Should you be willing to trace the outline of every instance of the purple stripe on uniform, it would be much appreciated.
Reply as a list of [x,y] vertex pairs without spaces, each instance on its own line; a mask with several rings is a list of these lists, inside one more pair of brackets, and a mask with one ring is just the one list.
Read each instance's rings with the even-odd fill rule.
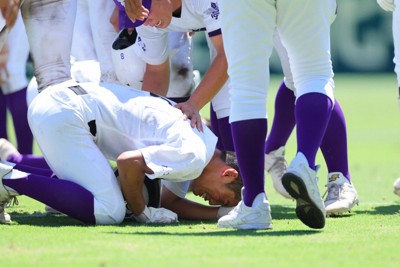
[[219,29],[208,33],[209,37],[218,36],[216,35],[221,35],[222,33],[221,29]]

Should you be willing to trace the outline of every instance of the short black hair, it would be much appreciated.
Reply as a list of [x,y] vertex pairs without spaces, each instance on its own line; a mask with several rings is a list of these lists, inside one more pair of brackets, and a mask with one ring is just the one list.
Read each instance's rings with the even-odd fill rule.
[[235,193],[235,197],[238,202],[241,200],[241,190],[243,186],[242,178],[240,174],[239,168],[236,155],[235,152],[229,151],[222,151],[222,153],[221,157],[225,162],[226,164],[235,169],[238,173],[238,177],[231,182],[232,183],[227,184],[227,187]]

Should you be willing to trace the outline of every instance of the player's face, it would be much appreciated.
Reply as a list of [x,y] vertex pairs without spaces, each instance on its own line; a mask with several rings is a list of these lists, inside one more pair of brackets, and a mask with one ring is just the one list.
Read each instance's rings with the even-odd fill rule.
[[225,185],[228,183],[226,181],[218,180],[218,182],[212,183],[204,183],[198,180],[193,182],[192,187],[192,191],[194,195],[202,197],[206,201],[211,205],[219,205],[231,207],[237,205],[239,201],[235,197],[235,193]]

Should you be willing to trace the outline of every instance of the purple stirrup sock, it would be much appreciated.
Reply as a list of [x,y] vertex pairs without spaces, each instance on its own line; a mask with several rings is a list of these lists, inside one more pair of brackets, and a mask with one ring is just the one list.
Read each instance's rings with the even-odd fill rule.
[[19,91],[6,95],[6,101],[14,122],[15,133],[18,145],[18,151],[23,154],[32,154],[33,144],[33,136],[28,123],[27,118],[27,110],[28,108],[26,100],[26,93],[27,89],[25,88]]
[[350,181],[350,175],[348,163],[347,136],[346,123],[345,119],[344,114],[337,100],[335,100],[335,104],[325,133],[324,137],[321,144],[321,151],[323,155],[327,165],[328,172],[340,172]]
[[302,152],[308,160],[309,166],[310,168],[315,169],[315,160],[317,152],[321,144],[332,110],[332,102],[327,95],[319,93],[309,93],[298,97],[295,108],[295,114],[297,129],[297,141],[298,147],[297,152]]
[[223,144],[224,150],[226,151],[230,151],[235,152],[234,147],[232,135],[231,126],[229,122],[229,115],[228,117],[222,118],[217,120],[220,138]]
[[234,143],[240,171],[243,180],[244,188],[243,201],[245,205],[251,207],[256,196],[260,193],[264,192],[264,144],[268,128],[266,119],[251,119],[253,120],[238,121],[231,124]]
[[295,117],[294,113],[295,105],[295,96],[292,90],[286,87],[283,81],[278,90],[275,100],[275,105],[273,122],[268,136],[265,145],[265,153],[267,154],[281,147],[281,146],[285,146],[295,126]]
[[210,104],[210,119],[211,129],[214,134],[218,137],[218,140],[216,145],[217,149],[222,150],[220,151],[225,151],[225,150],[219,130],[217,116],[216,118],[216,114],[212,106],[212,104]]
[[48,177],[56,178],[55,174],[48,168],[39,168],[31,166],[25,165],[18,163],[15,164],[14,168],[20,171],[37,175]]
[[14,154],[10,154],[6,160],[15,163],[19,163],[25,165],[31,166],[39,168],[50,169],[50,168],[44,158],[41,156],[30,154],[19,154],[21,155]]
[[3,138],[8,139],[7,128],[7,108],[6,103],[5,96],[2,92],[1,87],[0,89],[0,138]]
[[94,225],[96,221],[94,215],[94,197],[89,191],[77,184],[66,180],[56,179],[38,175],[32,174],[25,178],[11,179],[3,179],[3,184],[15,190],[20,194],[25,195],[41,202],[71,217],[81,221],[86,224]]

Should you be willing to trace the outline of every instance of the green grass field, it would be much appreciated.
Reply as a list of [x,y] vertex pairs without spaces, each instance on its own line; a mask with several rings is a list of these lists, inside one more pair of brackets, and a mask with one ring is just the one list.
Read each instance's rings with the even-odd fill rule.
[[[302,224],[296,217],[294,211],[295,203],[284,199],[273,191],[270,178],[266,178],[266,189],[272,208],[273,230],[243,231],[218,229],[215,222],[183,221],[176,225],[162,226],[141,226],[129,221],[119,226],[84,226],[75,220],[62,216],[53,216],[45,215],[43,205],[26,197],[19,197],[19,205],[8,209],[15,221],[10,225],[0,225],[0,246],[1,266],[58,266],[171,266],[175,267],[218,266],[352,266],[399,266],[400,260],[400,198],[392,193],[392,183],[400,174],[400,116],[397,97],[397,85],[394,74],[337,74],[336,79],[336,94],[347,117],[350,168],[353,182],[359,193],[360,205],[355,207],[351,213],[339,218],[328,218],[324,230],[313,230]],[[273,101],[281,76],[273,76],[268,108],[270,117],[273,117]],[[319,153],[317,162],[322,165],[319,174],[319,184],[322,194],[325,189],[327,171],[322,157]],[[290,161],[295,153],[295,141],[292,137],[287,147],[287,157]]]

